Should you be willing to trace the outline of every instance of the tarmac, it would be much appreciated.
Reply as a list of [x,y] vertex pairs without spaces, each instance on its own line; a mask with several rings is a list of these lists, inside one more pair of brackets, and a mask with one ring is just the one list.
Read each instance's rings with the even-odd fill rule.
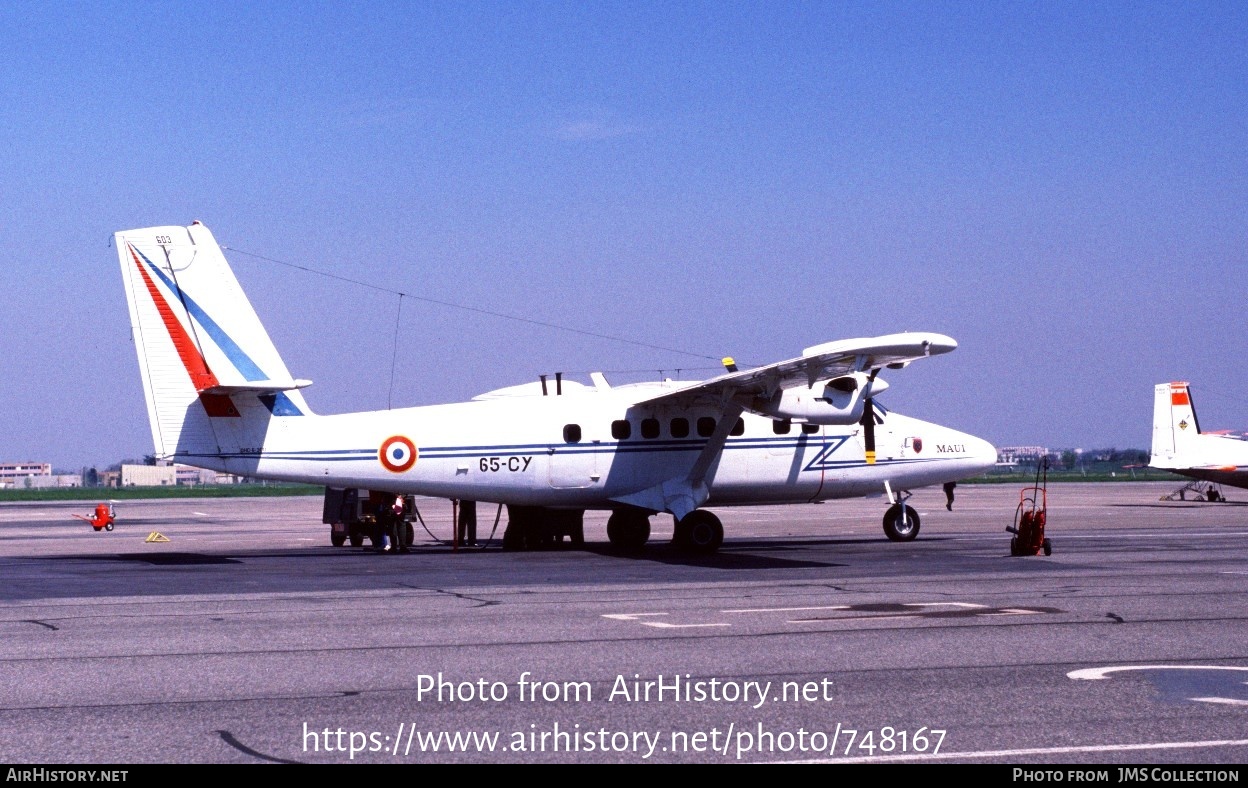
[[671,518],[653,517],[652,540],[641,552],[620,552],[606,542],[604,513],[586,514],[586,545],[531,552],[500,549],[506,514],[480,504],[476,544],[455,544],[450,502],[424,499],[413,553],[397,556],[330,543],[319,497],[118,501],[114,531],[96,531],[73,514],[90,515],[96,502],[0,504],[0,669],[5,677],[0,713],[5,760],[14,763],[143,764],[166,763],[955,763],[1203,766],[1225,771],[1248,761],[1248,491],[1224,490],[1229,501],[1162,500],[1185,482],[1049,483],[1042,501],[1051,554],[1010,555],[1010,532],[1028,484],[962,484],[949,511],[940,489],[920,490],[909,501],[923,519],[917,540],[891,543],[882,533],[883,499],[858,499],[814,505],[718,509],[727,536],[719,553],[691,558],[670,547]]

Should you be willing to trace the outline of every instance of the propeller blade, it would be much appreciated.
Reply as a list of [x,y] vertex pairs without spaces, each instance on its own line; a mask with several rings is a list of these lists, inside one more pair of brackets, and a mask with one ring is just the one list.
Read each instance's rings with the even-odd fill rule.
[[861,423],[863,430],[864,444],[866,463],[869,465],[875,463],[876,458],[875,435],[875,414],[872,398],[866,398]]

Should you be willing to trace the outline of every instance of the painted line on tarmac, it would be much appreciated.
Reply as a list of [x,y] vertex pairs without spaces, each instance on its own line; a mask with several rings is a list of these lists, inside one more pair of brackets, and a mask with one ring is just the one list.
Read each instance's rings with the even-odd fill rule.
[[1244,706],[1248,706],[1248,700],[1244,700],[1218,697],[1195,697],[1190,699],[1195,701],[1228,705]]

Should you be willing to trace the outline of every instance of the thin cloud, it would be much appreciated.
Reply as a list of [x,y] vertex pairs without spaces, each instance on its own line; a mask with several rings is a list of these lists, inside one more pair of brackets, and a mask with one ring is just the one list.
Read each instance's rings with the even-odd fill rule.
[[556,139],[572,142],[596,141],[637,135],[646,131],[645,127],[639,124],[601,116],[599,117],[584,117],[561,122],[554,127],[552,134]]

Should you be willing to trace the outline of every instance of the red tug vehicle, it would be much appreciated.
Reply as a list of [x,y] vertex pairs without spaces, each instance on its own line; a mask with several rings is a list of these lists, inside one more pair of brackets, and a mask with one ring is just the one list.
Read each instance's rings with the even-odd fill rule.
[[[1012,556],[1036,555],[1042,550],[1046,556],[1051,555],[1052,547],[1051,540],[1045,537],[1045,529],[1047,505],[1047,471],[1048,461],[1047,457],[1042,459],[1037,471],[1037,481],[1033,486],[1023,489],[1020,494],[1020,502],[1016,511],[1014,524],[1005,529],[1016,535],[1011,539],[1010,550]],[[1043,472],[1043,483],[1040,479]]]
[[75,514],[73,516],[90,524],[96,532],[101,530],[110,531],[114,530],[115,516],[115,512],[111,504],[105,503],[100,503],[96,505],[94,517],[89,517],[81,515]]

